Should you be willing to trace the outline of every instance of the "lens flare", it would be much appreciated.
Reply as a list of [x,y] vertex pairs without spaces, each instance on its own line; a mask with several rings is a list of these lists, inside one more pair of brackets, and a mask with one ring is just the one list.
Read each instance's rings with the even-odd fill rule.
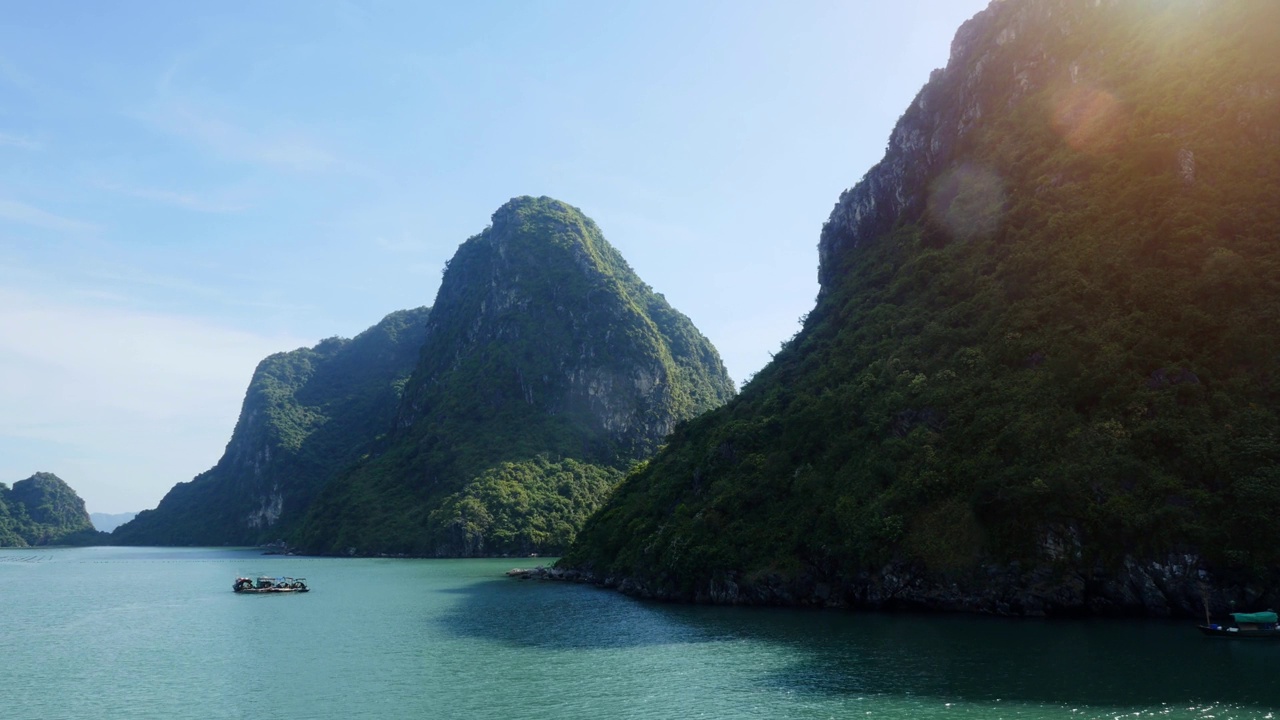
[[944,229],[951,239],[965,241],[993,236],[999,229],[1004,217],[1006,202],[1005,183],[996,173],[986,167],[966,163],[946,171],[931,184],[927,207],[928,216],[934,224]]
[[1051,121],[1054,128],[1074,150],[1091,153],[1102,153],[1113,147],[1124,125],[1123,107],[1111,93],[1083,84],[1071,86],[1052,95]]

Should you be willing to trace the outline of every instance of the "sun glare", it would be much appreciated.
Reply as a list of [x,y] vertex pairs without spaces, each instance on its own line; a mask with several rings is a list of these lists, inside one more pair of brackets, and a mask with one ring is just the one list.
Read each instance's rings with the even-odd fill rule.
[[1051,123],[1057,133],[1075,150],[1090,153],[1099,153],[1107,151],[1117,138],[1123,126],[1123,110],[1120,102],[1110,92],[1085,84],[1074,84],[1051,95]]

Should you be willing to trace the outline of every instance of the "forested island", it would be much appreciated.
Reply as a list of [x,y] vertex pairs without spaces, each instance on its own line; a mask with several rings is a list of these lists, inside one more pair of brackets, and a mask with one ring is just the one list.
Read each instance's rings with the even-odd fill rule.
[[1280,202],[1280,48],[1274,41],[1280,6],[1273,3],[1016,0],[994,3],[958,30],[946,69],[936,72],[898,122],[883,160],[837,202],[819,241],[821,293],[802,329],[728,405],[678,427],[662,453],[626,480],[578,537],[561,568],[642,596],[704,602],[962,610],[1006,614],[1193,614],[1276,603],[1280,547]]
[[253,377],[233,436],[216,467],[172,489],[158,505],[113,532],[113,542],[136,545],[246,545],[282,541],[299,552],[348,555],[466,556],[563,552],[585,520],[633,466],[649,458],[676,424],[722,404],[736,392],[714,347],[690,322],[640,279],[589,218],[573,207],[551,198],[520,197],[498,208],[488,229],[462,243],[447,267],[433,307],[394,313],[352,340],[334,339],[262,360]]
[[31,477],[15,482],[12,487],[0,482],[0,547],[29,547],[33,546],[106,544],[107,536],[94,530],[83,500],[60,478],[52,473],[36,472]]

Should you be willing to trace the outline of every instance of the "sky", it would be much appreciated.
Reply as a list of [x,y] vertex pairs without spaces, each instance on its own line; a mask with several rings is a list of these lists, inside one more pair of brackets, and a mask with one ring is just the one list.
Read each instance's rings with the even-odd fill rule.
[[38,471],[54,472],[78,492],[91,512],[123,513],[155,507],[166,491],[216,464],[229,439],[255,365],[266,356],[336,336],[351,337],[396,310],[433,304],[445,263],[510,197],[548,194],[592,217],[641,278],[687,316],[716,345],[732,378],[740,384],[764,366],[815,303],[818,233],[840,194],[882,158],[891,129],[934,69],[945,66],[953,32],[987,0],[583,2],[560,0],[465,2],[280,0],[264,3],[55,0],[7,4],[0,20],[0,481],[10,485]]

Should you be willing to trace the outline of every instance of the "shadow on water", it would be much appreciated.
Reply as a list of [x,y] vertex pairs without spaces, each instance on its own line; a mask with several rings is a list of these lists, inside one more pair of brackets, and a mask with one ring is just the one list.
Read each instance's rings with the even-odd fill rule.
[[1226,703],[1280,708],[1280,641],[1226,640],[1201,636],[1192,622],[1096,620],[1050,621],[955,615],[910,615],[785,609],[690,606],[643,602],[590,586],[499,579],[454,590],[464,599],[441,620],[443,630],[461,636],[520,647],[553,649],[618,649],[716,642],[735,643],[734,652],[760,651],[787,658],[785,662],[764,671],[756,682],[798,694],[928,696],[975,702],[1005,701],[1126,707],[1189,703]]
[[520,581],[503,578],[440,591],[461,596],[463,600],[439,620],[443,631],[463,637],[493,641],[519,647],[555,649],[609,649],[698,642],[717,639],[696,625],[673,622],[664,606],[640,602],[592,586],[532,581]]

